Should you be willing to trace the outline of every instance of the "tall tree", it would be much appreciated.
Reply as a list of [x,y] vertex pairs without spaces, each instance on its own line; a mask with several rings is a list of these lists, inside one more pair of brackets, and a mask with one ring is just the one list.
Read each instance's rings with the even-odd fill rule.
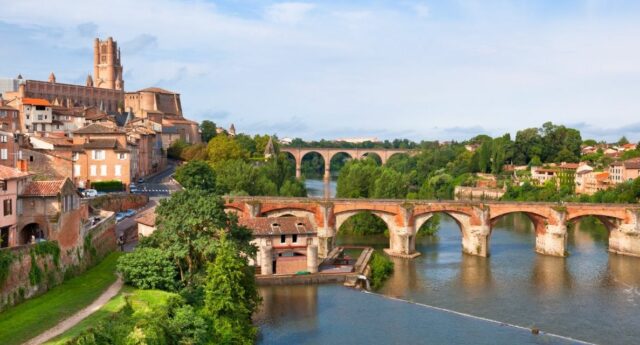
[[216,247],[216,257],[214,262],[208,266],[205,291],[205,313],[213,321],[214,341],[219,344],[253,344],[257,333],[257,328],[253,325],[251,317],[259,305],[260,301],[255,282],[254,273],[249,265],[245,256],[239,255],[239,249],[234,242],[228,240],[225,234],[221,234],[219,243]]
[[207,144],[209,162],[215,167],[220,165],[230,160],[239,159],[243,159],[248,156],[248,152],[244,151],[238,142],[232,137],[225,135],[217,135]]
[[205,120],[200,124],[201,136],[202,142],[207,143],[214,137],[216,136],[217,131],[217,127],[215,123],[209,120]]

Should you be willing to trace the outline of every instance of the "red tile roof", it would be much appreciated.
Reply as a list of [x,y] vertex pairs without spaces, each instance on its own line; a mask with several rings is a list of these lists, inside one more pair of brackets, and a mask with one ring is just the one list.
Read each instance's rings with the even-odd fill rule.
[[288,234],[312,234],[317,232],[313,227],[308,218],[304,217],[280,217],[276,218],[268,217],[257,217],[255,218],[243,218],[239,219],[239,224],[252,230],[255,235],[260,235],[264,236]]
[[152,227],[154,227],[156,218],[155,212],[155,208],[152,208],[141,213],[136,220],[136,222],[145,225]]
[[121,133],[125,133],[115,128],[96,123],[95,123],[73,131],[73,133],[80,134],[102,134]]
[[0,165],[0,179],[3,180],[9,180],[27,176],[29,175],[29,173],[21,171],[20,170]]
[[28,184],[22,192],[21,196],[55,196],[59,194],[66,180],[54,180],[52,181],[33,181]]
[[30,105],[48,106],[50,107],[51,105],[49,101],[45,99],[33,98],[23,98],[22,101],[23,104]]

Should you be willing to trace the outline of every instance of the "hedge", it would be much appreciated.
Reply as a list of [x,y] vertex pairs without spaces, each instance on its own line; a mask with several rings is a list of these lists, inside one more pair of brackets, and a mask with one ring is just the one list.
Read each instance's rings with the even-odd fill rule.
[[109,181],[100,181],[92,182],[91,184],[92,188],[98,191],[105,192],[123,191],[124,187],[121,181],[117,180],[111,180]]

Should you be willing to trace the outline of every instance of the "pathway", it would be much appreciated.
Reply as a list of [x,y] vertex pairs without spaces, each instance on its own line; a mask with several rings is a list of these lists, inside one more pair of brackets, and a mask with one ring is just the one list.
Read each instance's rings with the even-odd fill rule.
[[26,342],[22,345],[36,345],[41,344],[63,333],[71,328],[90,315],[98,310],[102,307],[121,290],[123,283],[122,279],[119,276],[118,279],[91,304],[68,318],[62,321],[55,326]]

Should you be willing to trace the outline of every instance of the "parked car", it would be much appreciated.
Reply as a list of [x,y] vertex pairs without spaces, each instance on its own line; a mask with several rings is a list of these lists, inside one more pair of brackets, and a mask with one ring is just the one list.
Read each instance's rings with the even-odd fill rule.
[[145,182],[144,178],[139,178],[137,182],[139,184],[141,184]]
[[129,209],[123,212],[124,213],[126,217],[130,217],[135,215],[137,213],[136,211],[132,209]]
[[123,212],[118,212],[116,215],[115,220],[116,218],[116,222],[119,222],[123,220],[127,217],[125,213]]
[[93,189],[85,189],[83,193],[84,197],[91,198],[98,196],[98,194],[97,190]]

